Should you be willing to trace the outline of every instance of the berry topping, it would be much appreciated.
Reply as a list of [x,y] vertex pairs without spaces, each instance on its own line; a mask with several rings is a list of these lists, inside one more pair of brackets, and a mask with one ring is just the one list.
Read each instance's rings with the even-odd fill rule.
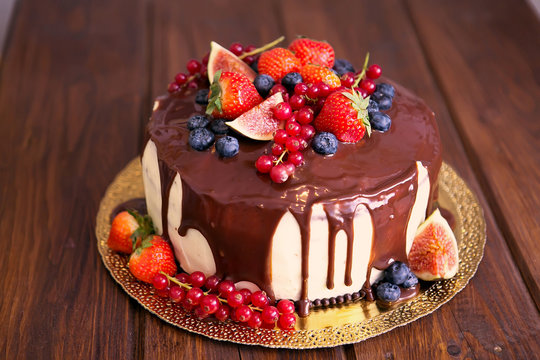
[[201,307],[206,314],[214,314],[219,309],[220,305],[220,304],[219,300],[217,296],[212,294],[208,294],[201,299],[200,304]]
[[228,297],[228,296],[231,292],[235,291],[235,287],[233,282],[229,280],[224,280],[218,284],[217,289],[220,295],[222,295],[224,297]]
[[186,66],[187,69],[189,73],[193,75],[193,74],[197,73],[201,70],[202,64],[198,61],[194,59],[190,59],[192,60],[189,60]]
[[227,299],[228,305],[234,308],[240,307],[244,302],[244,298],[243,294],[239,291],[234,290],[228,294]]
[[288,180],[289,174],[287,168],[287,167],[282,164],[279,164],[275,166],[270,170],[270,176],[273,182],[278,183],[283,183]]
[[205,283],[204,285],[208,290],[212,291],[216,290],[220,280],[216,275],[212,275],[207,278]]
[[167,89],[169,93],[173,93],[179,90],[180,88],[180,87],[176,82],[172,82],[168,85],[168,89]]
[[253,315],[253,311],[250,307],[246,305],[243,305],[236,309],[236,318],[241,322],[248,322],[252,316]]
[[264,98],[268,96],[270,91],[275,84],[273,78],[268,75],[264,74],[260,74],[255,77],[254,81],[254,85],[260,95]]
[[288,120],[292,115],[292,109],[289,103],[285,102],[281,102],[276,105],[273,110],[274,115],[277,119],[281,121]]
[[136,211],[132,210],[119,212],[113,220],[107,243],[111,249],[122,253],[131,254],[135,247],[140,244],[141,240],[154,233],[152,222],[148,215],[142,216]]
[[331,45],[326,42],[313,40],[306,38],[298,38],[289,45],[288,49],[291,50],[300,61],[303,66],[310,64],[315,64],[324,66],[330,68],[334,66],[335,55],[334,50]]
[[[379,106],[379,110],[388,110],[391,108],[392,104],[392,98],[386,95],[382,95],[382,96],[379,95],[375,97],[375,99]],[[377,94],[377,92],[373,94]]]
[[300,60],[289,50],[282,48],[275,48],[261,54],[258,63],[258,73],[270,75],[277,83],[287,74],[291,72],[297,72],[300,70],[301,66]]
[[228,133],[229,128],[226,124],[225,120],[223,119],[214,119],[210,124],[210,129],[214,134],[219,135],[224,135]]
[[[303,67],[300,72],[304,82],[309,83],[315,84],[319,82],[323,82],[327,84],[332,89],[338,88],[341,84],[340,78],[330,69],[328,67],[317,65],[312,64],[308,64]],[[308,97],[309,95],[309,89],[308,91]]]
[[371,79],[378,79],[382,74],[382,70],[380,66],[376,64],[372,64],[371,67],[370,65],[366,71],[366,73],[367,77]]
[[165,289],[169,286],[169,282],[168,278],[164,275],[159,273],[154,276],[152,280],[152,284],[157,290],[161,290]]
[[212,132],[205,128],[197,128],[190,132],[189,137],[189,143],[192,148],[198,151],[203,151],[209,148],[214,142],[215,138]]
[[235,156],[239,150],[239,144],[238,140],[234,137],[230,136],[225,136],[218,139],[215,146],[216,150],[220,156],[226,158]]
[[169,290],[169,296],[173,302],[178,303],[184,300],[186,292],[181,286],[176,285],[172,285]]
[[309,107],[304,107],[298,111],[297,117],[297,121],[301,124],[304,125],[309,124],[313,121],[314,117],[314,110]]
[[263,291],[257,291],[252,294],[251,300],[254,306],[261,308],[265,308],[269,303],[269,300],[267,294]]
[[419,281],[418,280],[418,279],[414,273],[410,272],[406,279],[401,286],[405,288],[410,288],[417,285]]
[[291,72],[287,74],[282,78],[281,83],[288,91],[292,92],[297,84],[302,83],[303,80],[301,75],[297,72]]
[[307,93],[308,87],[305,83],[298,83],[300,84],[296,84],[294,90],[295,94],[300,95],[304,95]]
[[195,287],[201,287],[205,284],[206,280],[206,276],[200,271],[196,271],[192,273],[191,272],[189,279],[189,283],[193,285]]
[[378,298],[384,301],[390,302],[397,301],[399,298],[401,293],[400,288],[396,285],[386,282],[379,284],[376,291]]
[[221,304],[220,306],[214,315],[217,319],[221,321],[225,321],[229,318],[231,309],[230,308],[229,306],[225,304]]
[[337,73],[339,76],[343,76],[344,74],[350,72],[354,74],[355,70],[352,64],[348,61],[344,59],[336,59],[333,68]]
[[282,94],[283,101],[288,102],[289,98],[289,95],[286,88],[283,85],[279,84],[275,84],[270,91],[269,95],[273,95],[279,92],[280,93]]
[[349,72],[342,75],[340,79],[341,81],[341,85],[345,87],[352,87],[355,81],[355,77],[354,73]]
[[380,132],[385,132],[390,128],[391,124],[391,118],[386,114],[376,111],[378,112],[370,113],[370,119],[371,127],[375,130],[382,131]]
[[244,51],[244,46],[241,44],[237,42],[230,44],[229,51],[230,51],[237,56],[240,56]]
[[410,272],[408,266],[402,262],[398,261],[394,261],[384,272],[384,276],[385,280],[395,285],[401,285],[407,278]]
[[255,165],[257,170],[261,173],[268,173],[271,171],[273,164],[272,158],[270,156],[266,155],[261,155],[256,161]]
[[252,328],[259,328],[263,325],[262,320],[260,313],[256,312],[253,312],[250,319],[248,321],[248,326]]
[[282,314],[279,318],[278,325],[280,329],[285,330],[289,330],[293,329],[296,322],[296,319],[293,313],[286,313],[286,314]]
[[330,155],[334,154],[337,150],[338,145],[338,141],[335,135],[331,133],[327,132],[318,132],[314,137],[311,143],[313,150],[318,153],[322,155]]
[[204,295],[203,291],[200,288],[196,287],[192,287],[192,288],[188,290],[185,297],[185,301],[190,305],[194,306],[199,304],[202,299]]
[[151,283],[156,275],[162,272],[169,275],[174,275],[177,271],[174,255],[168,242],[159,236],[155,235],[148,237],[142,241],[141,246],[134,251],[129,258],[128,267],[131,273],[139,280],[149,283]]
[[294,313],[295,309],[294,303],[292,301],[285,299],[283,299],[278,302],[277,307],[278,311],[283,314],[290,314]]
[[369,100],[369,105],[367,106],[367,110],[370,117],[373,115],[371,114],[379,111],[379,106],[377,102],[372,99]]
[[198,104],[203,105],[207,105],[208,103],[208,99],[209,89],[202,89],[198,91],[195,98],[195,102]]
[[189,120],[188,119],[187,126],[189,130],[193,130],[199,128],[205,128],[209,123],[209,119],[204,115],[194,115]]
[[394,87],[392,85],[385,83],[379,83],[381,84],[377,84],[376,89],[377,92],[380,92],[392,98],[394,97],[395,91]]
[[264,308],[263,309],[261,315],[262,320],[264,323],[271,324],[275,324],[279,317],[279,312],[277,308],[273,306],[268,306]]
[[306,101],[305,97],[297,94],[294,94],[290,97],[289,102],[289,103],[291,107],[293,110],[298,110],[305,106]]

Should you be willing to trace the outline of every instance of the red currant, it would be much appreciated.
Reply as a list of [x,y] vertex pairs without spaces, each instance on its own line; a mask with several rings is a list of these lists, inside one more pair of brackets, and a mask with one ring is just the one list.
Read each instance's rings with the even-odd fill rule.
[[156,289],[156,295],[160,297],[166,298],[170,296],[169,295],[170,288],[167,286],[166,288],[159,290]]
[[229,318],[230,314],[230,310],[231,310],[229,306],[225,304],[221,304],[217,311],[216,311],[214,315],[217,319],[221,321],[225,321]]
[[245,49],[244,51],[248,53],[249,52],[251,52],[256,49],[256,46],[252,45],[248,45]]
[[299,137],[305,140],[309,140],[314,137],[314,136],[316,132],[315,128],[311,125],[307,124],[302,126],[301,131],[299,135]]
[[251,302],[251,298],[252,294],[250,290],[245,288],[238,291],[240,291],[244,297],[244,305],[249,305]]
[[353,89],[358,92],[362,98],[366,98],[368,96],[368,92],[364,89],[359,87],[357,87]]
[[273,166],[273,162],[271,157],[267,155],[261,155],[256,161],[255,166],[257,170],[261,173],[269,173]]
[[341,85],[348,88],[352,87],[355,81],[355,74],[351,72],[349,72],[342,75],[341,80]]
[[262,321],[260,313],[256,312],[253,312],[249,320],[248,321],[248,326],[252,328],[260,328],[262,324]]
[[251,65],[255,60],[255,56],[247,56],[242,60],[249,65]]
[[246,305],[243,305],[236,309],[236,318],[241,322],[248,322],[252,316],[253,315],[253,311],[250,307]]
[[240,306],[244,303],[244,297],[241,292],[235,290],[235,291],[230,292],[227,297],[227,301],[229,306],[233,308],[236,308]]
[[284,149],[283,145],[275,143],[272,146],[271,151],[272,149],[272,154],[275,155],[279,156],[280,155],[283,153]]
[[177,73],[175,77],[175,81],[178,85],[182,85],[185,84],[188,78],[188,76],[184,73]]
[[289,103],[291,107],[293,110],[297,110],[301,108],[305,105],[305,99],[303,96],[296,94],[294,94],[290,97],[289,102]]
[[296,84],[294,89],[294,93],[298,95],[304,95],[307,93],[308,87],[305,83],[299,83],[297,84]]
[[301,130],[301,126],[298,122],[289,120],[286,124],[286,131],[289,136],[295,136],[299,135]]
[[185,299],[189,304],[193,306],[198,305],[203,296],[203,292],[200,288],[194,287],[190,289],[187,292]]
[[331,91],[331,89],[329,85],[323,82],[321,82],[316,85],[319,87],[320,93],[319,97],[323,98],[327,97],[330,93]]
[[200,71],[201,67],[202,66],[200,62],[194,59],[190,59],[192,60],[189,60],[186,66],[187,69],[189,73],[193,75],[194,74],[198,73]]
[[251,297],[252,303],[253,305],[260,308],[263,308],[268,305],[269,301],[268,297],[264,291],[257,291],[252,294],[252,299]]
[[165,275],[161,274],[157,274],[153,277],[152,282],[152,283],[155,289],[160,290],[162,290],[168,287],[169,285],[169,281],[167,277]]
[[311,99],[317,99],[320,95],[320,88],[316,85],[318,84],[313,84],[312,86],[308,88],[307,93],[306,95]]
[[232,44],[231,45],[229,49],[231,52],[237,56],[241,55],[244,51],[244,46],[241,44],[237,42],[236,42]]
[[270,176],[273,182],[278,183],[283,183],[288,179],[289,175],[288,175],[286,167],[282,164],[278,164],[272,168],[270,172]]
[[294,172],[296,168],[294,164],[292,162],[288,161],[287,161],[283,163],[283,165],[286,169],[288,176],[291,176]]
[[294,313],[295,307],[293,302],[292,301],[285,299],[283,299],[278,302],[277,307],[278,311],[283,314],[290,314]]
[[217,296],[212,294],[210,294],[203,297],[200,302],[200,305],[207,314],[212,314],[216,312],[219,308],[220,304],[219,300]]
[[282,103],[278,103],[274,108],[273,111],[275,118],[281,121],[283,121],[289,119],[292,115],[292,109],[289,103],[285,102],[280,102]]
[[296,317],[291,313],[285,313],[287,314],[282,314],[279,318],[278,325],[280,329],[285,330],[289,330],[293,328],[296,322]]
[[190,283],[195,287],[202,287],[205,283],[206,279],[205,274],[199,271],[194,271],[190,276]]
[[312,122],[314,118],[314,114],[313,110],[309,107],[304,107],[298,111],[297,116],[297,121],[301,124],[303,125],[308,124]]
[[373,65],[369,66],[366,72],[367,77],[368,77],[371,79],[375,79],[379,78],[382,74],[382,69],[379,65],[375,64],[371,64]]
[[272,306],[267,306],[262,310],[261,314],[261,318],[264,323],[271,324],[275,324],[279,317],[279,312],[276,307]]
[[301,138],[299,138],[300,145],[300,149],[299,150],[301,151],[307,149],[309,145],[307,141],[305,139]]
[[284,102],[288,102],[289,98],[289,95],[286,88],[283,85],[279,84],[275,84],[271,89],[269,93],[269,96],[276,94],[277,92],[281,92],[282,94],[283,100]]
[[185,297],[186,291],[180,286],[176,285],[172,285],[169,290],[169,296],[173,302],[178,303],[182,301]]
[[284,145],[286,142],[288,138],[288,135],[286,131],[282,129],[278,129],[274,135],[274,141],[275,143]]
[[190,89],[197,89],[198,87],[197,81],[193,80],[189,82],[187,86]]
[[184,298],[181,303],[182,307],[187,311],[190,312],[194,307],[187,298]]
[[175,277],[177,280],[184,284],[188,284],[189,282],[189,275],[185,273],[178,273]]
[[375,91],[376,87],[375,83],[373,80],[369,79],[363,79],[360,83],[360,87],[365,90],[366,90],[367,94],[371,94]]
[[213,291],[217,289],[217,285],[219,284],[220,280],[216,275],[212,275],[207,278],[204,287],[205,285],[206,289]]
[[209,54],[210,56],[209,52],[207,52],[202,59],[202,64],[206,66],[208,65],[209,59]]
[[173,93],[179,90],[180,88],[180,87],[176,82],[172,82],[168,85],[168,89],[167,89],[169,93]]
[[288,154],[288,161],[294,165],[295,166],[299,166],[303,164],[304,163],[304,159],[303,155],[299,152],[293,152]]
[[294,152],[299,150],[301,146],[299,142],[299,139],[295,137],[289,137],[286,142],[286,147],[290,152]]
[[219,294],[226,298],[231,292],[235,291],[235,286],[233,282],[229,280],[225,280],[221,282],[220,282],[217,287]]
[[207,313],[206,313],[202,307],[196,307],[194,311],[194,315],[199,319],[201,320],[206,318],[210,315]]

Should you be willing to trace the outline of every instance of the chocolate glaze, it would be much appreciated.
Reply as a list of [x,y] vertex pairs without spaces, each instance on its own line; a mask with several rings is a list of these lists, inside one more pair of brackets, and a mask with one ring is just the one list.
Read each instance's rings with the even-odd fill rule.
[[[327,215],[329,226],[329,257],[327,285],[331,289],[336,281],[352,284],[353,217],[358,206],[365,206],[371,214],[374,227],[374,237],[367,278],[363,290],[368,298],[372,297],[369,276],[372,267],[383,269],[396,260],[406,261],[405,240],[406,227],[416,195],[417,179],[416,160],[427,166],[431,184],[435,184],[441,164],[441,148],[439,135],[433,113],[422,101],[400,86],[396,85],[396,94],[392,108],[387,112],[392,119],[392,126],[386,134],[374,131],[371,137],[354,144],[340,143],[336,155],[322,156],[309,149],[304,152],[306,165],[297,168],[292,177],[284,184],[271,183],[270,176],[258,174],[254,166],[255,161],[262,153],[270,151],[271,142],[260,142],[241,137],[239,154],[232,158],[223,159],[216,155],[214,149],[202,152],[194,150],[188,144],[187,120],[191,115],[204,113],[204,109],[193,101],[196,91],[188,90],[159,98],[148,126],[148,138],[156,144],[162,181],[163,227],[166,236],[168,200],[171,184],[177,172],[181,174],[183,195],[180,235],[185,235],[190,228],[199,230],[208,241],[215,259],[218,275],[228,277],[235,281],[246,280],[257,284],[272,297],[271,276],[271,249],[274,232],[283,215],[289,210],[300,226],[302,241],[302,273],[301,308],[309,309],[308,295],[310,228],[311,211],[314,203],[321,203]],[[347,258],[345,279],[334,279],[335,235],[343,229],[347,236]],[[436,186],[431,186],[430,205],[436,194]]]
[[133,198],[122,203],[116,206],[113,210],[110,215],[110,222],[112,223],[113,220],[120,212],[128,210],[135,210],[141,214],[145,215],[147,213],[146,200],[143,198]]

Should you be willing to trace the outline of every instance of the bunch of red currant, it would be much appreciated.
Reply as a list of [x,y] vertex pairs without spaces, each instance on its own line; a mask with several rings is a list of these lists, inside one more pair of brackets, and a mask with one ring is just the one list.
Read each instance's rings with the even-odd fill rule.
[[221,321],[231,320],[248,325],[253,328],[264,328],[273,329],[277,325],[281,330],[292,330],[296,322],[294,302],[284,299],[279,301],[276,306],[272,305],[269,298],[264,291],[251,292],[247,289],[237,290],[233,282],[229,280],[222,280],[213,275],[207,278],[201,271],[195,271],[189,275],[185,273],[179,273],[174,278],[163,273],[156,275],[153,280],[153,285],[159,296],[169,298],[174,302],[180,304],[186,311],[191,312],[200,319],[207,318],[212,315],[217,319]]

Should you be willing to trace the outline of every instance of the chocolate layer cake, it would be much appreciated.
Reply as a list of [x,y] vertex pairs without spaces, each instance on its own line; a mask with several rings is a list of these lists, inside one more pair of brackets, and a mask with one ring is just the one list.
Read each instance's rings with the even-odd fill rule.
[[441,163],[441,143],[434,115],[424,102],[400,86],[395,85],[396,93],[391,111],[392,127],[385,133],[375,132],[356,144],[340,143],[337,153],[331,156],[319,155],[309,148],[304,153],[306,165],[297,168],[292,177],[284,184],[273,183],[268,176],[257,173],[253,163],[272,144],[240,137],[240,151],[235,157],[222,159],[213,150],[197,151],[189,147],[187,121],[193,114],[203,114],[206,109],[194,102],[196,90],[186,90],[160,97],[155,101],[153,114],[147,128],[147,141],[142,159],[144,183],[148,210],[158,231],[171,240],[177,259],[186,272],[199,270],[209,275],[214,273],[241,283],[239,288],[262,289],[275,299],[291,299],[305,305],[311,300],[334,297],[364,290],[369,297],[372,284],[386,267],[395,260],[406,261],[418,225],[423,221],[437,194],[437,178]]

